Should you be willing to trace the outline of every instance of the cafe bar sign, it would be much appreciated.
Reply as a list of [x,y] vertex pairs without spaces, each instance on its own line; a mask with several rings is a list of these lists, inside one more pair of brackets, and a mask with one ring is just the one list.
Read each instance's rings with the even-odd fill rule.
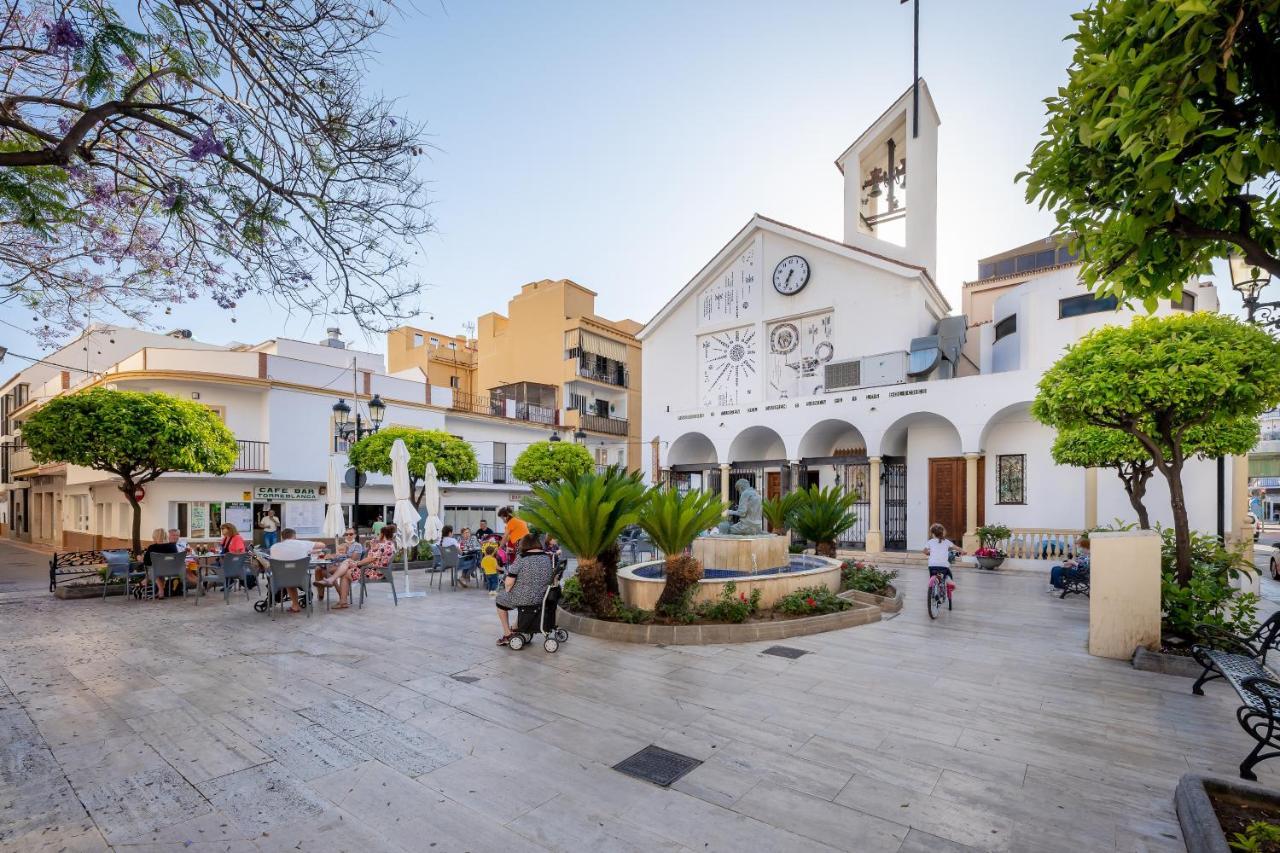
[[292,487],[256,486],[253,492],[253,500],[265,502],[288,501],[314,501],[318,499],[318,492],[316,487]]

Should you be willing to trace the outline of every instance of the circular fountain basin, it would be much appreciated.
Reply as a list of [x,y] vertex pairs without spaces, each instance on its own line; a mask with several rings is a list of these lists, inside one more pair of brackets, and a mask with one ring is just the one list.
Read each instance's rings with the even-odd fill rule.
[[[839,591],[841,561],[810,555],[789,555],[786,565],[743,574],[740,570],[711,567],[704,568],[704,578],[699,581],[693,602],[713,601],[719,597],[724,586],[731,582],[736,583],[736,591],[749,597],[756,588],[761,592],[760,608],[769,609],[780,599],[801,588],[824,585],[833,592]],[[619,589],[627,605],[653,611],[665,583],[664,571],[665,561],[658,560],[635,564],[618,570]]]

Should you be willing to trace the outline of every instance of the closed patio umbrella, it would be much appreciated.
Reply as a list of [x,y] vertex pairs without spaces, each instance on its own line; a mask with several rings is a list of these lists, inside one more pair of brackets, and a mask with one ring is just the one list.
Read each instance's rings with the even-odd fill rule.
[[397,439],[393,444],[390,454],[392,465],[392,481],[395,503],[393,521],[396,526],[395,540],[403,555],[404,565],[404,590],[398,597],[419,597],[426,594],[421,592],[410,592],[410,582],[407,564],[409,551],[417,545],[420,540],[417,530],[419,515],[411,499],[409,468],[409,452],[403,440]]
[[422,538],[434,542],[440,538],[443,527],[443,523],[440,517],[441,505],[441,500],[438,476],[434,463],[428,462],[425,469],[423,502],[426,516]]
[[346,524],[342,510],[341,475],[339,459],[336,455],[332,455],[330,459],[327,488],[327,511],[322,532],[325,537],[333,537],[340,541],[346,528]]

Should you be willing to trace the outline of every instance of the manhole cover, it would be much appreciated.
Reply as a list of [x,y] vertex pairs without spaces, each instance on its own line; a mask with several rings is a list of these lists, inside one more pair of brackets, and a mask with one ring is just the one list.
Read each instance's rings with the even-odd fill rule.
[[761,653],[792,659],[796,659],[811,652],[806,650],[792,647],[782,646],[774,646],[766,649]]
[[469,684],[474,683],[480,680],[478,677],[462,675],[452,675],[451,678],[460,682]]
[[613,769],[636,778],[651,782],[660,786],[667,787],[703,762],[691,757],[670,751],[654,745],[650,745],[615,765]]

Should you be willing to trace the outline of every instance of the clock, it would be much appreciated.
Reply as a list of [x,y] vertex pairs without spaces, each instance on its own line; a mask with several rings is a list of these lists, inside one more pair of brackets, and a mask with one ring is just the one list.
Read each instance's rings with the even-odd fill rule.
[[808,262],[799,255],[791,255],[781,260],[777,265],[773,273],[773,286],[777,292],[783,295],[794,295],[807,285],[810,275],[810,268]]

